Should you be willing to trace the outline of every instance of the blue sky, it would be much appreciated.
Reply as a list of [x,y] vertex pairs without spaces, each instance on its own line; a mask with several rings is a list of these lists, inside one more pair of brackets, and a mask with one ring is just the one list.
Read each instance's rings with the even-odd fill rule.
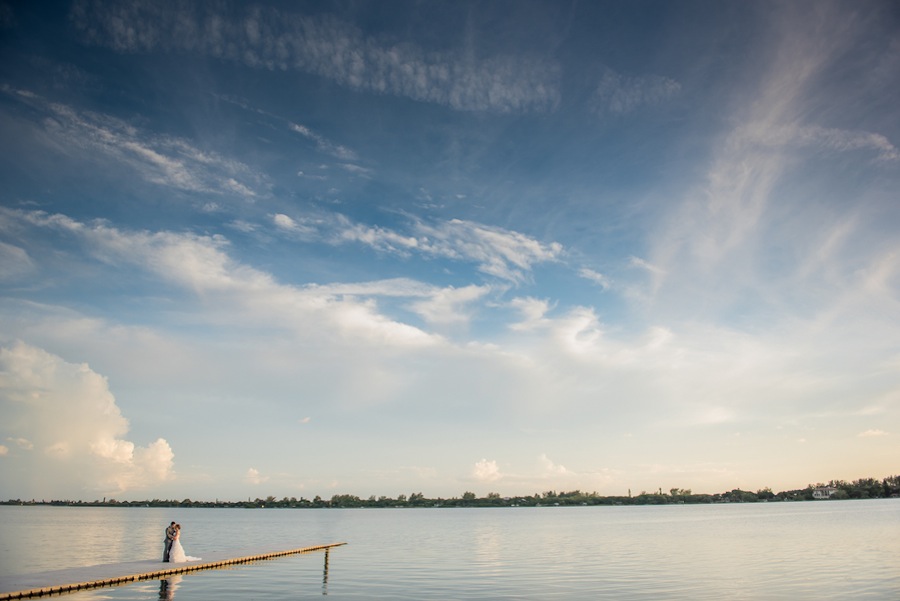
[[894,2],[177,2],[79,0],[55,3],[0,2],[0,498],[233,499],[281,496],[521,494],[578,489],[612,495],[679,487],[701,492],[798,488],[821,480],[894,475],[900,453],[900,16]]

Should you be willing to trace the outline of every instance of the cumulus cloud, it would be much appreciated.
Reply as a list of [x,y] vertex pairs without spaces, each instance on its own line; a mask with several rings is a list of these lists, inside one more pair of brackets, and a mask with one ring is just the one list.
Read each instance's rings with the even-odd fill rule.
[[254,485],[258,485],[263,483],[269,480],[269,477],[261,475],[257,469],[253,468],[249,468],[245,476],[245,481],[250,484]]
[[500,472],[497,462],[493,460],[482,459],[475,463],[472,474],[475,479],[482,482],[494,482],[502,478],[503,476]]
[[4,417],[2,428],[9,440],[14,440],[19,450],[7,455],[21,467],[21,472],[39,475],[40,481],[14,483],[40,495],[52,496],[63,491],[81,490],[86,493],[116,494],[153,487],[172,477],[173,451],[162,437],[142,447],[124,438],[129,429],[128,421],[121,413],[105,379],[85,364],[74,364],[44,350],[19,341],[10,347],[0,349],[0,396]]
[[570,471],[562,465],[557,464],[548,458],[546,454],[541,454],[538,459],[539,469],[542,474],[552,476],[562,476],[573,475],[571,471]]
[[72,8],[72,20],[87,42],[112,48],[121,52],[187,52],[240,63],[252,68],[310,73],[325,77],[351,89],[408,97],[419,101],[436,103],[460,110],[512,112],[553,110],[560,101],[560,69],[556,63],[539,57],[494,56],[486,58],[475,58],[463,51],[430,52],[412,43],[392,43],[366,36],[355,26],[331,16],[305,16],[268,7],[254,6],[228,14],[210,5],[195,2],[161,3],[140,0],[128,3],[109,3],[98,0],[79,0]]

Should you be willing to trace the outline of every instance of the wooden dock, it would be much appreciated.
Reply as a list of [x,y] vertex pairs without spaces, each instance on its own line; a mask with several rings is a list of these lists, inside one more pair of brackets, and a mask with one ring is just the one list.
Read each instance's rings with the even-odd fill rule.
[[[157,561],[144,561],[69,569],[24,577],[10,579],[10,583],[4,583],[0,592],[0,601],[34,598],[48,595],[59,594],[125,584],[138,581],[160,579],[176,575],[203,570],[207,570],[300,554],[321,551],[327,552],[332,548],[347,544],[340,542],[288,550],[260,553],[247,556],[180,563],[164,563]],[[34,583],[37,578],[42,578],[39,585]],[[17,589],[7,592],[3,590],[7,588]]]

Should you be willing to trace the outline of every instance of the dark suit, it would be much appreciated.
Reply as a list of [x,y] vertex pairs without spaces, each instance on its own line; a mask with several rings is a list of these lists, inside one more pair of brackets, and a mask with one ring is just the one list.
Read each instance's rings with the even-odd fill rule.
[[165,529],[164,551],[163,556],[163,562],[170,562],[170,553],[172,546],[174,539],[175,541],[176,531],[174,525],[171,525]]

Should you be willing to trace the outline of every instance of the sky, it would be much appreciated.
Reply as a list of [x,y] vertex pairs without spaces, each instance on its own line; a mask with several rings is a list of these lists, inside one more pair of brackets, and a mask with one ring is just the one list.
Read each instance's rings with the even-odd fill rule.
[[886,1],[406,1],[260,2],[126,1],[6,2],[0,5],[0,499],[235,500],[275,497],[499,494],[508,496],[579,490],[611,496],[680,488],[701,492],[798,488],[832,479],[882,478],[900,472],[900,7]]

